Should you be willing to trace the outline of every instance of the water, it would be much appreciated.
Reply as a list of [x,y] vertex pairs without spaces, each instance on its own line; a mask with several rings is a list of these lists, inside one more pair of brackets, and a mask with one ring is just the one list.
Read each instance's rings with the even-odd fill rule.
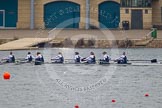
[[[65,65],[53,64],[48,64],[39,66],[35,66],[31,64],[26,64],[18,65],[9,64],[5,65],[0,65],[0,75],[2,75],[4,71],[9,71],[12,75],[10,81],[5,81],[0,77],[0,108],[60,108],[73,108],[77,104],[82,108],[161,108],[162,102],[162,66],[117,66],[85,65],[79,65],[69,64]],[[89,54],[90,51],[94,51],[98,59],[102,55],[101,51],[108,51],[112,55],[112,59],[115,58],[125,50],[129,59],[145,59],[147,60],[155,58],[162,60],[162,49],[97,49],[71,49],[65,48],[63,49],[46,49],[40,50],[44,55],[45,61],[49,61],[52,56],[56,55],[58,51],[63,52],[64,56],[69,59],[73,58],[74,51],[79,51],[83,57]],[[27,51],[13,51],[17,58],[22,58],[26,55]],[[5,57],[9,52],[0,52],[1,57]],[[144,97],[145,93],[149,93],[150,97]],[[112,99],[116,99],[116,103],[111,102]],[[30,52],[35,53],[38,51],[36,50]]]

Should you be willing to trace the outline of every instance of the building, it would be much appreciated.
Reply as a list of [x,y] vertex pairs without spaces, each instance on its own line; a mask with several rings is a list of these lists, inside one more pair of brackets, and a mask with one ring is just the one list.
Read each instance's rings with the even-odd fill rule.
[[158,26],[162,26],[162,0],[0,0],[0,28],[11,29],[11,28],[24,29],[53,28],[77,28],[81,29],[98,28],[105,28],[114,29],[122,27],[122,21],[129,21],[129,29],[150,29],[153,25]]

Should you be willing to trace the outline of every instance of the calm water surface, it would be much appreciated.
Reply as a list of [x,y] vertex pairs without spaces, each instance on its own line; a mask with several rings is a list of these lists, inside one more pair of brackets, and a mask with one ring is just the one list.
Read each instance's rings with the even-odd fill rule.
[[[162,104],[162,66],[119,66],[111,65],[113,66],[90,65],[80,65],[68,64],[64,65],[54,64],[47,64],[39,66],[35,66],[32,64],[24,64],[20,65],[8,64],[6,65],[0,65],[0,76],[2,76],[4,71],[9,71],[13,77],[8,81],[4,81],[1,77],[0,80],[0,108],[74,108],[75,104],[79,104],[80,108],[161,108]],[[162,60],[162,49],[110,49],[73,49],[63,48],[61,49],[43,49],[38,51],[43,53],[46,62],[48,62],[52,56],[56,55],[59,50],[64,53],[65,58],[72,59],[75,51],[79,51],[83,57],[88,55],[90,51],[94,51],[98,60],[102,55],[102,51],[108,51],[112,58],[113,59],[117,57],[125,50],[129,59],[144,59],[149,60],[155,58]],[[26,55],[27,51],[14,51],[14,53],[17,58],[21,58]],[[9,52],[5,51],[5,52],[0,51],[0,57],[2,58],[6,56]],[[149,93],[150,97],[144,97],[145,93]],[[112,99],[116,99],[116,103],[111,102]],[[31,51],[34,55],[37,51],[35,50]]]

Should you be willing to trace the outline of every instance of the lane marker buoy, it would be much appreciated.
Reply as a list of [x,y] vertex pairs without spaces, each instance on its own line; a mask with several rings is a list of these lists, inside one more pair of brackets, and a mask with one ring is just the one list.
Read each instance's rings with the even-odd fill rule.
[[3,73],[3,77],[5,80],[9,80],[11,76],[9,72],[5,72]]
[[145,97],[149,97],[149,94],[147,93],[146,92]]
[[115,103],[117,101],[114,99],[113,98],[112,103]]
[[79,108],[79,106],[77,105],[75,105],[75,108]]

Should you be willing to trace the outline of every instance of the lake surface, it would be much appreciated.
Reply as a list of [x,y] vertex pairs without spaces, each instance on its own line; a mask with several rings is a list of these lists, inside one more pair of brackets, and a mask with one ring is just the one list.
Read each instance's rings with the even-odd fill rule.
[[[6,71],[11,72],[11,79],[8,81],[4,81],[2,77],[0,79],[0,108],[73,108],[77,104],[82,108],[161,108],[162,104],[162,66],[117,66],[113,65],[109,66],[95,65],[86,65],[64,64],[66,65],[58,64],[46,64],[39,66],[35,66],[32,64],[24,64],[20,65],[8,64],[0,65],[0,77]],[[127,54],[128,59],[139,60],[141,59],[146,60],[150,60],[155,58],[162,61],[162,49],[146,49],[142,48],[136,49],[82,49],[62,48],[58,49],[54,48],[52,49],[46,49],[36,50],[30,51],[34,54],[38,51],[42,52],[44,56],[46,62],[49,62],[51,57],[56,55],[58,51],[63,52],[65,59],[72,59],[75,51],[79,51],[81,56],[85,57],[88,56],[90,51],[94,51],[97,59],[100,59],[103,51],[107,51],[111,56],[112,59],[116,59],[124,50]],[[13,51],[17,59],[18,58],[23,58],[28,51]],[[8,55],[9,51],[0,51],[0,57],[2,58]],[[116,99],[116,103],[111,103],[112,99]],[[149,93],[149,97],[143,96],[147,93]]]

